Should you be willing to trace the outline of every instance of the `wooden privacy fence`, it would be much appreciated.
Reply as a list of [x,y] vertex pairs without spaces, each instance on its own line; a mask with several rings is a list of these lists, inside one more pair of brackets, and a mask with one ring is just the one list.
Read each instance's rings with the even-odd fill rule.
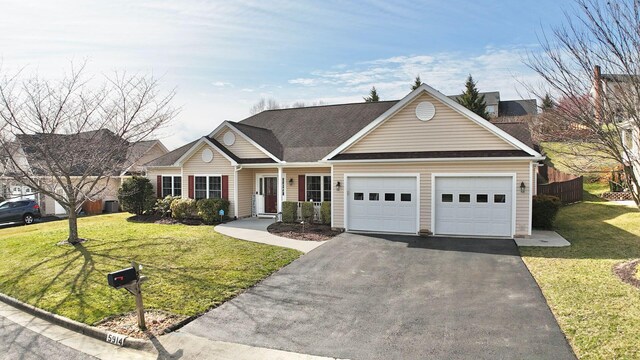
[[540,167],[540,174],[544,177],[548,179],[549,183],[545,184],[538,183],[537,188],[537,194],[542,195],[548,195],[557,196],[564,204],[577,202],[583,200],[583,177],[564,173],[559,171],[554,168],[546,166]]

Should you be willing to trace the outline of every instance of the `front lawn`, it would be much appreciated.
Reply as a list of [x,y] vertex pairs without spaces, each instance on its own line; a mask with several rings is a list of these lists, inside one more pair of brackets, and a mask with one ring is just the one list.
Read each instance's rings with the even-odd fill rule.
[[211,226],[168,225],[130,222],[126,220],[129,214],[112,214],[79,219],[80,236],[89,240],[75,247],[68,245],[60,246],[55,243],[66,238],[67,223],[63,221],[4,229],[0,230],[0,292],[47,310],[91,325],[108,316],[129,312],[135,309],[134,298],[123,289],[116,290],[107,286],[107,273],[129,266],[132,259],[143,265],[143,272],[149,279],[143,286],[145,308],[158,309],[189,316],[199,314],[229,299],[299,257],[301,253],[295,250],[238,240],[216,233]]
[[591,195],[585,197],[586,201],[561,208],[555,225],[558,232],[572,243],[568,248],[520,248],[523,259],[540,286],[551,308],[577,355],[584,359],[640,359],[640,290],[621,281],[612,271],[615,264],[640,257],[640,212],[634,208],[609,203]]

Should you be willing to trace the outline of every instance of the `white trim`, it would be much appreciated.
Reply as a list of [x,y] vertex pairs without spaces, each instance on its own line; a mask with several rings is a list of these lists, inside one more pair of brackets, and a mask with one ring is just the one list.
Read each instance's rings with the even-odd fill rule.
[[[324,199],[324,177],[331,177],[331,182],[333,182],[333,178],[331,174],[329,173],[305,173],[305,201],[309,201],[308,197],[307,196],[308,177],[311,176],[317,176],[321,177],[321,190],[320,188],[321,195],[321,199],[318,200],[320,201],[313,201],[316,202],[331,201],[329,200]],[[333,197],[333,186],[331,186],[331,193]]]
[[207,136],[213,137],[225,126],[232,130],[255,147],[261,151],[266,155],[278,163],[282,163],[282,161],[265,149],[260,145],[241,131],[236,128],[229,120],[226,120],[221,124],[212,132]]
[[[194,184],[193,189],[194,193],[193,194],[195,200],[196,198],[196,181],[195,181],[197,177],[205,177],[206,179],[206,195],[205,199],[209,199],[210,188],[210,177],[219,177],[220,179],[220,198],[223,199],[222,195],[224,192],[224,184],[222,179],[223,175],[224,174],[203,174],[200,173],[196,174],[191,174],[194,178]],[[227,191],[228,193],[228,188]]]
[[529,168],[529,218],[528,231],[527,233],[530,237],[532,233],[532,207],[533,185],[533,177],[536,176],[534,171],[533,169],[536,163],[535,162],[531,162]]
[[393,159],[369,159],[347,160],[327,160],[323,163],[331,164],[352,163],[387,163],[410,162],[444,162],[461,161],[459,162],[468,161],[537,161],[546,159],[546,157],[543,156],[539,157],[466,157],[444,158],[415,158]]
[[[255,186],[254,194],[261,196],[265,196],[260,194],[260,183],[259,178],[272,177],[278,178],[278,173],[257,173],[254,178]],[[282,186],[282,201],[286,201],[287,189],[287,176],[284,171],[282,174],[282,179],[284,180],[284,184]],[[262,208],[263,212],[259,212],[256,208],[256,214],[275,214],[273,213],[266,213]],[[278,203],[275,207],[277,208]]]
[[160,195],[161,193],[162,198],[164,198],[164,183],[163,178],[166,177],[171,177],[171,195],[172,197],[176,196],[175,193],[175,177],[179,177],[181,178],[180,191],[181,195],[179,196],[182,197],[182,193],[183,181],[182,175],[172,174],[158,174],[156,175],[161,177]]
[[238,193],[238,174],[242,169],[242,165],[238,166],[235,166],[234,169],[234,180],[233,178],[234,186],[233,202],[234,212],[234,216],[237,220],[239,218]]
[[[420,216],[421,212],[420,203],[420,173],[344,173],[344,200],[343,207],[344,225],[345,231],[350,231],[348,225],[348,189],[349,184],[348,182],[348,178],[353,177],[401,177],[416,178],[416,232],[411,234],[419,235],[420,229]],[[380,233],[379,231],[374,233]]]
[[335,166],[331,165],[331,188],[332,186],[331,193],[331,221],[331,226],[333,229],[334,225],[334,203],[335,205],[334,196],[334,180],[335,182],[334,173],[334,167]]
[[409,103],[423,93],[427,93],[459,113],[473,121],[496,135],[503,140],[535,157],[541,157],[542,155],[489,122],[428,85],[424,84],[414,90],[385,112],[327,155],[322,160],[327,161],[342,152],[376,128],[407,105]]
[[172,166],[182,166],[182,163],[191,157],[193,154],[199,147],[203,143],[208,145],[214,149],[220,154],[224,157],[234,166],[238,165],[238,163],[230,157],[205,137],[203,137],[195,143],[192,147],[175,162]]
[[[431,176],[431,207],[430,211],[431,221],[431,229],[430,229],[434,236],[438,236],[435,230],[435,206],[436,178],[439,177],[512,177],[512,206],[511,237],[515,236],[516,228],[517,189],[518,190],[516,185],[517,181],[517,173],[497,173],[432,173]],[[450,236],[447,233],[446,236]]]

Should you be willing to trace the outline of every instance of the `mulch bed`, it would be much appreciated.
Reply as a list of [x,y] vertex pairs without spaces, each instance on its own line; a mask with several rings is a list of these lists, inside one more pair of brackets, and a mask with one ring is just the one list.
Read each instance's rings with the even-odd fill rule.
[[333,231],[329,225],[317,224],[304,224],[304,226],[299,223],[287,223],[277,222],[270,225],[267,229],[270,233],[280,236],[298,240],[315,241],[326,241],[341,233],[341,231],[334,230]]
[[614,266],[613,271],[622,281],[633,286],[640,289],[640,279],[636,277],[636,268],[640,263],[640,259],[637,259],[617,264]]
[[147,330],[143,331],[138,328],[136,312],[110,317],[99,322],[96,327],[112,332],[128,336],[129,337],[141,339],[147,339],[149,335],[158,336],[170,332],[171,327],[187,319],[188,316],[172,314],[167,312],[156,310],[147,310],[145,313],[145,321]]
[[139,223],[169,224],[167,225],[177,224],[192,225],[196,226],[200,225],[204,225],[201,219],[187,219],[180,221],[170,217],[164,217],[157,215],[135,215],[128,218],[127,217],[127,221]]

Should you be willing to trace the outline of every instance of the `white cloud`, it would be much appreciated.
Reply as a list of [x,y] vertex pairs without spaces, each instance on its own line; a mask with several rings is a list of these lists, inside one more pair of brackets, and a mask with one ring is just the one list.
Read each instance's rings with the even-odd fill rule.
[[229,82],[219,81],[217,81],[212,83],[212,85],[216,87],[232,87],[233,85]]

